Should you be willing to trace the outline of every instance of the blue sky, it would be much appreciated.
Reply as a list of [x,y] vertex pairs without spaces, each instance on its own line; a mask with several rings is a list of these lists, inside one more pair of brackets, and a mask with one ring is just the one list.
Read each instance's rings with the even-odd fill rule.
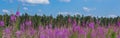
[[0,14],[3,15],[4,13],[13,14],[17,11],[18,5],[20,7],[19,12],[20,10],[21,14],[24,14],[25,12],[31,15],[38,14],[39,15],[43,15],[43,14],[47,15],[51,15],[56,16],[57,14],[61,14],[65,15],[68,14],[73,15],[77,14],[84,15],[99,16],[112,17],[120,16],[120,0],[0,0]]

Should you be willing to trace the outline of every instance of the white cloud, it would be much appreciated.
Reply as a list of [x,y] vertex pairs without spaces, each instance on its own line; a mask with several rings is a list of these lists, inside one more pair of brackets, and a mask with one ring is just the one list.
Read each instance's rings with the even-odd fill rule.
[[19,1],[27,3],[36,4],[49,4],[50,3],[49,0],[19,0]]
[[71,13],[68,12],[58,12],[58,14],[66,15]]
[[71,16],[76,15],[78,14],[81,15],[79,12],[58,12],[58,14],[67,15],[73,15]]
[[72,0],[58,0],[61,2],[70,2]]
[[89,12],[91,9],[87,7],[83,7],[83,9],[85,12]]
[[89,12],[93,10],[96,10],[96,8],[92,8],[84,7],[82,8],[85,12]]
[[113,18],[118,16],[116,15],[110,14],[112,15],[108,15],[108,17],[112,17]]
[[82,15],[78,12],[75,12],[74,15],[78,15],[76,14],[80,15]]
[[44,15],[41,13],[43,13],[41,9],[38,9],[38,12],[35,14],[40,15]]
[[6,13],[10,13],[10,11],[6,9],[3,9],[2,12]]
[[27,7],[23,7],[24,10],[28,10],[28,8]]
[[24,3],[21,5],[26,6],[36,6],[36,4],[30,4]]

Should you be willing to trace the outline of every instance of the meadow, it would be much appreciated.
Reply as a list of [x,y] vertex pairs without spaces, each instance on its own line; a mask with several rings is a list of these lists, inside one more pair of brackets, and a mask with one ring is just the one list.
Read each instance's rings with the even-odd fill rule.
[[44,15],[42,16],[37,15],[31,16],[27,14],[20,15],[20,12],[16,12],[16,14],[7,15],[9,14],[0,15],[0,38],[120,38],[120,18],[119,16],[114,18],[110,17],[112,18],[102,17],[94,17],[90,16],[78,15],[71,16],[69,15],[64,16],[60,14],[57,17],[49,16]]

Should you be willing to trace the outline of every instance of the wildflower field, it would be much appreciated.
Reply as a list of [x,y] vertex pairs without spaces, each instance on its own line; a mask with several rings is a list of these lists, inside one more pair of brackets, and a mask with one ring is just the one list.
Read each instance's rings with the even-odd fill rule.
[[9,15],[5,14],[6,15],[0,15],[0,38],[120,38],[120,17],[111,18],[101,17],[102,18],[88,16],[78,15],[71,16],[69,15],[65,16],[61,15],[61,14],[56,17],[43,15],[44,16],[39,16],[37,15],[31,16],[27,14],[19,15],[19,12],[16,12],[16,14]]

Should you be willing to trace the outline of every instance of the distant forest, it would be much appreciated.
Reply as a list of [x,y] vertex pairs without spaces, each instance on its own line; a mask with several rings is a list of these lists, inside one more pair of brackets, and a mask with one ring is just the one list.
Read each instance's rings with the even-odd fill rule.
[[[88,16],[80,15],[78,14],[73,16],[69,15],[63,16],[65,15],[60,14],[55,17],[51,16],[53,15],[49,16],[44,15],[42,16],[36,15],[32,16],[27,14],[27,13],[24,14],[20,16],[19,17],[15,16],[16,19],[14,20],[18,20],[13,22],[16,23],[17,21],[18,25],[19,25],[25,21],[26,20],[31,20],[32,21],[34,26],[36,27],[40,25],[45,26],[50,24],[54,26],[60,26],[58,27],[64,26],[68,26],[72,25],[73,22],[76,22],[76,24],[81,26],[86,27],[90,22],[94,22],[96,25],[105,26],[109,26],[110,25],[115,26],[119,26],[120,24],[120,17],[119,16],[114,18],[110,17],[111,18],[103,17],[96,17]],[[11,21],[10,20],[10,16],[14,15],[15,14],[10,15],[6,14],[4,15],[0,15],[0,20],[4,20],[6,26],[9,26]]]

